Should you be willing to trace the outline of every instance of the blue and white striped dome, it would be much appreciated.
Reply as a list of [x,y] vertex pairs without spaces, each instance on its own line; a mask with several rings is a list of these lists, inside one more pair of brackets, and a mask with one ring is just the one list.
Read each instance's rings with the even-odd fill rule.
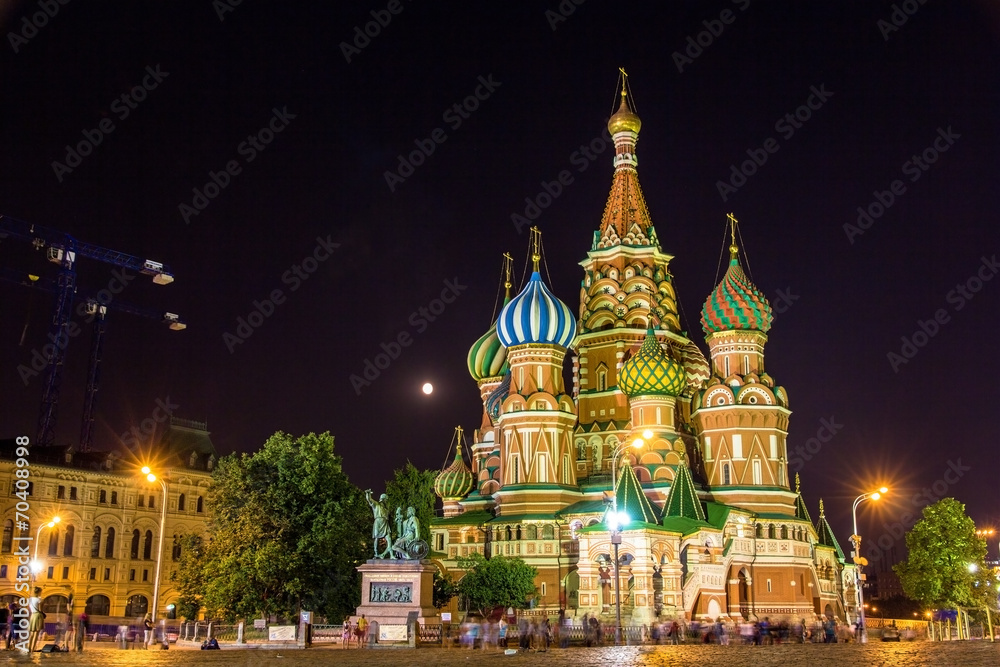
[[540,344],[554,344],[568,349],[576,334],[576,320],[568,306],[555,297],[542,281],[539,273],[535,270],[525,288],[502,309],[497,324],[497,333],[502,344],[508,348],[513,346],[533,343]]

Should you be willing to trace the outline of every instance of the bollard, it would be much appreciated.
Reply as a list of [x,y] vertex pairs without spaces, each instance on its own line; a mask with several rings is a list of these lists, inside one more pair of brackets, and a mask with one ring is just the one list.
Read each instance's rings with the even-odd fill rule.
[[206,638],[211,640],[212,636],[213,624],[215,622],[209,622],[207,630],[207,634]]
[[196,621],[194,625],[194,635],[192,639],[192,641],[197,641],[198,639],[199,623]]
[[237,628],[237,644],[245,644],[244,637],[244,621],[239,621]]

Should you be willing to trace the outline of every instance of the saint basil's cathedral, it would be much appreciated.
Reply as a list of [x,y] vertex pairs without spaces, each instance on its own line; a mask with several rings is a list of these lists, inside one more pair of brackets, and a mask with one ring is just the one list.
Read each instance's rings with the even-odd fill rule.
[[[854,573],[820,507],[814,523],[800,492],[798,475],[789,480],[786,443],[790,412],[787,392],[765,370],[765,346],[772,320],[771,306],[742,270],[733,215],[729,265],[721,281],[705,301],[700,320],[711,359],[681,329],[669,255],[662,250],[639,184],[635,150],[641,123],[623,80],[620,107],[607,123],[614,145],[612,186],[601,221],[584,261],[578,316],[552,293],[539,274],[540,232],[532,230],[534,272],[521,292],[511,298],[508,255],[506,300],[495,324],[469,349],[468,366],[483,401],[482,421],[469,442],[470,466],[464,461],[462,428],[456,429],[454,461],[436,478],[435,491],[443,502],[443,516],[431,524],[431,557],[440,569],[458,574],[459,559],[470,554],[518,556],[537,569],[536,592],[529,614],[614,617],[617,588],[625,625],[675,618],[694,620],[779,618],[854,617]],[[570,394],[564,385],[563,368],[567,352],[571,355],[573,385]],[[625,522],[615,534],[609,529],[612,507]],[[614,546],[618,546],[619,580],[615,587]]]

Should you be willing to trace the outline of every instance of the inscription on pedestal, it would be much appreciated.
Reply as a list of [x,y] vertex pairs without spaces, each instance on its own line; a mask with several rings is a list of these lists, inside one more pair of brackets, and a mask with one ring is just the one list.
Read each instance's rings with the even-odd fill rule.
[[375,603],[412,603],[412,590],[410,582],[395,582],[391,583],[381,582],[372,582],[370,585],[369,601]]

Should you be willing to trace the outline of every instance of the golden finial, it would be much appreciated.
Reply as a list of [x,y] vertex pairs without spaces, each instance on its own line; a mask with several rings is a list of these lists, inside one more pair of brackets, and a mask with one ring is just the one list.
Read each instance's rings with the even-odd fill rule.
[[541,238],[541,232],[537,226],[531,228],[532,259],[534,272],[539,272],[539,265],[541,258],[540,250]]
[[822,498],[819,501],[819,506],[820,518],[824,518],[824,502]]
[[800,493],[800,478],[799,473],[796,473],[795,478],[795,489],[796,493]]
[[622,75],[622,88],[621,95],[624,100],[627,95],[626,88],[628,75],[623,67],[618,67]]
[[512,286],[511,279],[511,274],[513,258],[509,252],[505,252],[503,255],[504,261],[505,283],[504,281],[505,295],[505,300],[510,300],[510,291]]
[[456,441],[456,456],[459,456],[461,452],[461,448],[463,432],[463,428],[459,425],[460,426],[456,426],[456,433],[455,437]]
[[731,244],[729,249],[731,254],[731,259],[737,258],[738,253],[738,246],[736,245],[735,234],[736,225],[738,222],[733,213],[727,213],[727,219],[729,220],[731,229]]

